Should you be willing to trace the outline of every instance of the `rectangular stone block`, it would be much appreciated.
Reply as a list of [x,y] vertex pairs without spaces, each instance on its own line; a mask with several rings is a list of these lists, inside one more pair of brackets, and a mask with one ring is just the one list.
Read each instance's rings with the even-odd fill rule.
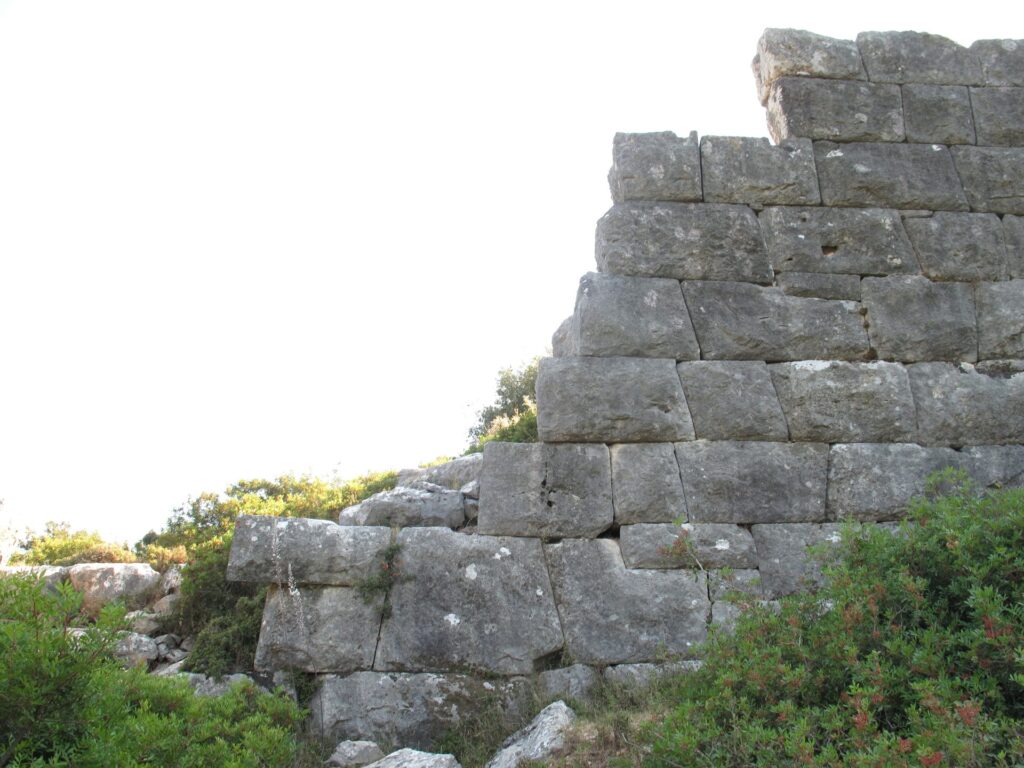
[[746,595],[758,599],[763,597],[760,574],[757,568],[751,569],[713,570],[708,573],[709,594],[712,601],[723,600],[733,595]]
[[672,443],[637,443],[610,446],[613,495],[616,521],[621,525],[633,523],[667,523],[687,519],[686,504],[677,462]]
[[834,545],[841,541],[839,524],[826,523],[822,524],[796,524],[754,525],[751,529],[757,548],[763,595],[768,598],[777,598],[803,591],[816,589],[822,583],[820,563],[811,556],[808,548],[820,545]]
[[929,144],[976,144],[976,134],[969,90],[966,86],[956,86],[917,84],[902,85],[902,98],[907,142]]
[[721,440],[755,440],[784,441],[789,437],[786,421],[766,364],[759,361],[699,361],[679,363],[677,369],[693,420],[695,435],[698,439]]
[[683,139],[670,132],[655,133],[616,133],[613,143],[613,164],[609,174],[609,183],[613,200],[617,203],[634,200],[669,201],[702,201],[702,189],[699,146],[696,131]]
[[727,523],[746,524],[772,522],[825,521],[826,481],[828,446],[823,444],[799,443],[737,442],[729,441],[715,442],[676,443],[676,450],[691,523]]
[[791,138],[805,138],[838,141],[903,141],[905,136],[904,123],[900,89],[898,85],[845,80],[834,80],[799,77],[786,77],[776,80],[771,89],[767,106],[769,131],[773,140],[778,143]]
[[743,283],[690,281],[682,286],[704,360],[759,360],[771,362],[810,359],[865,359],[868,354],[868,341],[857,303],[788,296],[777,287],[761,287]]
[[954,161],[972,210],[997,213],[1024,214],[1024,148],[980,147],[961,146],[951,149]]
[[614,206],[598,221],[596,239],[596,261],[601,272],[631,276],[688,279],[707,279],[770,283],[772,275],[757,219],[753,212],[745,206],[702,204],[697,205],[634,203]]
[[1024,445],[1000,445],[998,446],[977,446],[965,447],[961,452],[961,457],[978,488],[982,491],[1003,488],[1017,488],[1024,487]]
[[999,217],[994,214],[978,213],[937,212],[930,217],[908,218],[904,225],[918,256],[925,275],[934,280],[955,280],[968,281],[1008,279],[1011,275],[1010,262]]
[[976,85],[982,82],[981,68],[978,59],[971,51],[949,39],[933,34],[909,31],[891,32],[862,32],[856,38],[869,79],[874,82],[942,84],[947,85]]
[[808,273],[810,272],[784,272],[777,275],[776,284],[785,294],[798,297],[853,301],[859,301],[861,296],[859,275]]
[[939,362],[918,364],[907,367],[917,412],[920,443],[931,445],[949,445],[1024,444],[1024,375],[1018,374],[1003,379],[976,372],[972,366],[960,366]]
[[1014,278],[1024,278],[1024,218],[1010,215],[1002,216],[1002,225],[1007,247],[1007,254],[1009,265],[1010,276]]
[[977,308],[978,354],[980,359],[1024,358],[1024,279],[1002,282],[976,283],[974,296]]
[[537,383],[538,431],[541,440],[547,442],[659,442],[694,439],[693,426],[673,360],[618,357],[543,358],[540,362]]
[[906,371],[901,364],[884,362],[852,363],[833,361],[809,360],[770,365],[771,376],[789,427],[790,439],[815,442],[898,442],[914,440],[916,436],[916,419],[913,400]]
[[939,210],[967,210],[968,204],[949,150],[941,145],[859,143],[837,144],[830,142],[815,142],[814,149],[824,206],[874,207]]
[[760,100],[763,105],[767,103],[771,86],[777,79],[787,76],[799,76],[853,80],[867,80],[858,47],[854,41],[834,39],[803,30],[767,28],[758,41],[756,56],[752,64]]
[[815,205],[821,202],[812,146],[809,139],[788,139],[774,146],[766,139],[743,137],[705,137],[700,142],[704,198],[707,202],[787,205]]
[[776,273],[797,272],[859,275],[918,274],[919,267],[897,211],[876,209],[808,208],[771,207],[765,209],[759,216],[772,267]]
[[987,88],[970,88],[970,95],[977,135],[977,144],[984,146],[1024,146],[1024,87],[989,87]]
[[935,283],[922,276],[891,276],[883,278],[865,278],[862,282],[862,301],[867,313],[871,343],[880,359],[910,362],[943,360],[973,362],[977,360],[977,338],[975,310],[970,284],[962,283]]
[[626,568],[670,569],[675,568],[703,569],[728,568],[756,568],[757,560],[753,539],[749,531],[737,525],[708,523],[704,524],[640,524],[623,526],[620,530],[620,548]]
[[970,47],[971,52],[975,54],[979,60],[985,85],[994,86],[1024,86],[1024,40],[1003,39],[977,40]]
[[566,536],[597,536],[611,526],[613,519],[610,458],[605,445],[558,445],[491,442],[485,446],[477,530],[480,534],[511,536],[561,537]]

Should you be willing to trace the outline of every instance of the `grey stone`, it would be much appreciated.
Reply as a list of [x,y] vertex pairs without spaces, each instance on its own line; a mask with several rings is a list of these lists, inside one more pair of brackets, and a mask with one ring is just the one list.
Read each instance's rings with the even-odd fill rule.
[[242,515],[237,518],[227,570],[227,580],[234,581],[286,584],[321,584],[341,586],[351,586],[377,572],[382,561],[381,553],[390,543],[391,533],[387,527],[357,527],[341,526],[329,520]]
[[383,752],[376,743],[369,741],[361,741],[348,740],[340,742],[326,762],[326,765],[332,768],[360,768],[385,757]]
[[528,724],[508,738],[490,761],[486,764],[485,768],[516,768],[522,763],[530,761],[543,761],[562,755],[566,750],[569,731],[576,719],[575,713],[561,700],[547,706]]
[[179,648],[169,650],[166,654],[161,656],[162,660],[171,664],[182,662],[190,655],[185,651]]
[[445,529],[404,529],[397,539],[402,548],[397,564],[399,577],[389,596],[392,612],[382,626],[375,667],[378,671],[469,670],[508,675],[533,673],[544,658],[562,649],[563,639],[539,539],[468,535]]
[[756,215],[747,207],[737,205],[705,204],[632,203],[613,206],[598,222],[596,236],[596,262],[601,272],[632,276],[690,279],[711,279],[771,283],[772,275]]
[[815,142],[814,153],[821,186],[822,202],[827,206],[879,207],[892,208],[940,210],[968,210],[968,204],[949,149],[941,145],[858,143],[837,144],[830,142]]
[[125,632],[119,638],[113,649],[113,656],[126,668],[141,666],[147,666],[151,663],[156,661],[160,654],[157,642],[146,635],[130,632]]
[[596,536],[609,528],[614,518],[609,451],[606,446],[589,444],[518,444],[492,441],[485,446],[478,527],[478,533],[492,535],[552,537],[573,536]]
[[981,361],[976,364],[975,368],[978,372],[991,377],[998,378],[1009,378],[1019,373],[1024,373],[1024,359],[1004,359],[1000,360],[991,360]]
[[730,598],[743,596],[759,600],[763,595],[761,584],[760,572],[755,569],[736,569],[725,571],[712,571],[708,572],[709,594],[712,601],[722,601]]
[[1024,87],[990,87],[988,88],[971,88],[970,96],[977,134],[977,144],[989,146],[1021,146],[1024,142]]
[[464,511],[467,522],[472,523],[477,520],[479,512],[479,500],[476,498],[464,497]]
[[974,362],[977,358],[977,335],[975,309],[970,285],[963,283],[935,283],[922,276],[892,276],[883,278],[865,278],[862,282],[862,301],[866,311],[872,345],[881,359],[909,362],[942,360]]
[[1010,275],[1010,262],[999,217],[990,213],[969,213],[937,212],[931,217],[906,219],[904,225],[916,251],[925,275],[935,280],[958,280],[967,281],[1008,279]]
[[[460,488],[460,492],[468,499],[479,499],[480,481],[475,479]],[[481,459],[479,463],[481,470],[482,468],[482,452],[477,454]]]
[[540,361],[537,383],[538,429],[540,440],[548,442],[656,442],[693,439],[693,427],[673,360],[618,357],[603,358],[545,358]]
[[882,275],[919,272],[918,264],[897,212],[892,210],[872,209],[812,208],[772,207],[764,210],[759,216],[773,269],[776,273],[797,272],[859,275]]
[[703,569],[726,568],[757,568],[757,560],[753,540],[748,530],[737,525],[708,523],[704,524],[639,524],[620,527],[620,544],[623,560],[627,568],[647,568],[662,569],[699,567]]
[[610,446],[613,496],[616,523],[623,524],[643,522],[668,522],[686,518],[685,498],[672,443],[649,443],[645,444],[623,444]]
[[978,356],[982,359],[1007,358],[1024,358],[1024,279],[1004,282],[981,282],[976,284],[974,296],[977,310]]
[[978,58],[969,50],[946,38],[934,34],[906,31],[894,32],[862,32],[856,38],[869,79],[875,82],[974,85],[982,83],[981,68]]
[[0,566],[0,578],[13,576],[38,578],[43,582],[48,590],[53,591],[60,584],[68,580],[68,567],[48,565],[35,566],[23,565]]
[[952,149],[954,161],[972,210],[997,213],[1024,214],[1024,148],[982,147],[959,146]]
[[726,523],[747,524],[765,522],[790,522],[819,521],[825,519],[826,482],[828,446],[808,443],[795,444],[762,442],[699,442],[677,443],[676,448],[691,523]]
[[808,547],[839,543],[841,526],[834,523],[812,524],[755,524],[751,529],[757,548],[763,593],[769,598],[776,598],[819,586],[822,582],[820,564],[808,551]]
[[1024,217],[1007,215],[1002,217],[1002,223],[1007,245],[1007,253],[1009,261],[1011,278],[1024,278]]
[[160,574],[146,564],[127,564],[87,563],[72,566],[67,570],[68,579],[71,585],[82,594],[82,614],[92,618],[98,615],[103,606],[115,602],[123,603],[127,609],[138,609],[146,605],[155,594],[160,581]]
[[912,498],[924,495],[928,476],[949,466],[958,467],[962,465],[960,454],[950,448],[928,447],[905,443],[885,444],[859,443],[833,445],[830,452],[828,494],[828,507],[831,518],[867,521],[899,519]]
[[458,457],[449,461],[429,467],[401,470],[398,475],[397,486],[407,486],[417,481],[424,481],[451,490],[456,490],[473,481],[479,479],[481,468],[481,454],[473,454],[466,456]]
[[151,635],[159,631],[162,625],[159,617],[154,613],[141,610],[128,612],[125,616],[132,631],[139,634],[147,635]]
[[924,444],[951,445],[1016,444],[1024,442],[1024,374],[1017,374],[1005,379],[992,377],[976,372],[972,366],[958,366],[947,363],[921,363],[907,367],[917,410],[920,442]]
[[574,664],[568,667],[547,670],[539,674],[537,680],[537,687],[538,695],[542,701],[547,701],[559,699],[566,699],[585,702],[591,699],[601,681],[601,675],[592,667],[581,664]]
[[[787,440],[788,434],[787,425],[766,364],[758,361],[705,361],[679,363],[677,370],[692,415],[696,437],[700,439],[723,440],[737,439],[756,440]],[[645,520],[640,522],[668,522],[668,520]]]
[[859,275],[831,274],[824,274],[801,272],[784,272],[777,275],[776,284],[787,295],[810,298],[817,298],[835,300],[859,301],[861,297],[860,284],[860,279]]
[[753,204],[798,205],[813,205],[821,202],[811,141],[807,139],[787,139],[774,146],[765,138],[704,136],[700,144],[704,193],[704,199],[709,202]]
[[1017,488],[1024,487],[1024,445],[1001,445],[999,446],[977,446],[965,447],[960,454],[969,474],[981,491],[1000,488]]
[[761,287],[743,283],[691,281],[682,285],[704,360],[762,360],[770,362],[810,359],[865,359],[868,354],[868,341],[857,303],[788,296],[776,287]]
[[183,669],[184,663],[184,659],[173,663],[157,665],[150,673],[156,676],[167,677],[182,674],[188,674]]
[[867,79],[858,47],[854,41],[834,39],[802,30],[770,28],[765,30],[758,42],[753,67],[759,98],[762,104],[766,104],[772,84],[781,77],[790,76],[862,80]]
[[740,602],[724,601],[714,602],[712,606],[712,616],[711,625],[719,631],[728,634],[734,632],[741,616],[755,607],[764,610],[777,613],[781,610],[780,602],[769,600],[759,600],[755,602],[745,601]]
[[206,697],[214,697],[221,696],[229,692],[235,685],[255,686],[253,679],[246,674],[236,673],[217,678],[210,677],[200,674],[189,674],[188,679],[194,690],[195,696]]
[[613,143],[613,164],[609,174],[609,183],[613,200],[617,202],[633,200],[682,201],[702,201],[702,191],[699,147],[696,132],[683,139],[670,132],[655,133],[616,133]]
[[985,84],[993,86],[1024,86],[1024,40],[1002,39],[978,40],[972,44],[970,49],[979,59]]
[[675,662],[663,663],[640,663],[615,665],[607,667],[602,674],[605,684],[619,688],[631,690],[639,690],[650,686],[660,680],[673,676],[684,674],[698,670],[703,665],[700,660],[692,659]]
[[390,754],[382,759],[370,764],[366,768],[461,768],[460,764],[452,754],[440,754],[424,752],[408,748],[403,748]]
[[569,356],[573,354],[569,346],[574,343],[573,330],[574,316],[570,316],[563,321],[558,327],[552,336],[552,352],[553,356],[558,357]]
[[699,572],[626,570],[616,541],[607,539],[565,539],[561,543],[544,546],[569,655],[578,662],[599,665],[652,661],[668,656],[692,656],[705,637],[709,605],[705,575]]
[[884,362],[852,363],[833,361],[809,360],[770,366],[772,379],[788,423],[790,439],[817,442],[897,442],[913,440],[916,436],[916,416],[906,371],[901,364]]
[[452,490],[421,480],[406,486],[399,486],[391,490],[378,493],[361,502],[342,511],[338,520],[340,526],[380,526],[403,527],[437,526],[451,528],[460,527],[465,521],[462,495],[456,490]]
[[159,591],[164,595],[174,594],[180,591],[182,583],[184,565],[172,565],[162,574],[159,587]]
[[844,80],[833,80],[799,77],[787,77],[776,80],[771,89],[767,109],[769,131],[773,140],[779,143],[788,139],[799,137],[839,141],[903,141],[905,134],[900,87],[896,85]]
[[969,92],[967,86],[955,86],[920,84],[906,84],[901,87],[907,142],[933,144],[974,144],[976,140],[975,124]]

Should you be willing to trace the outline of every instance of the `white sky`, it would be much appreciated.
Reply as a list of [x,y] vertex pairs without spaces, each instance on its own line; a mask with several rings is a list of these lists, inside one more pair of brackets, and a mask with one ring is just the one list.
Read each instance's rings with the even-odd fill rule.
[[614,131],[697,130],[703,135],[767,135],[748,66],[763,27],[798,27],[846,39],[868,29],[923,29],[969,44],[973,39],[1024,36],[1023,12],[1012,4],[861,3],[520,2],[195,2],[0,0],[0,499],[0,521],[38,528],[51,518],[134,542],[189,496],[249,478],[292,472],[342,476],[410,465],[463,450],[475,412],[492,399],[497,371],[544,352],[558,323],[572,311],[578,277],[593,268],[593,225],[610,203],[606,180]]

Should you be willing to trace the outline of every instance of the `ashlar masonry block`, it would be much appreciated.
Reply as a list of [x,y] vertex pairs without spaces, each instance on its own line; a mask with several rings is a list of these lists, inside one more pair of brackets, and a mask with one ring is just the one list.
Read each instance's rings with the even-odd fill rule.
[[841,540],[841,525],[833,523],[818,524],[773,524],[755,525],[751,528],[758,555],[762,589],[766,598],[778,598],[822,585],[820,564],[810,555],[809,548],[823,544],[838,544]]
[[613,143],[613,164],[609,174],[609,183],[613,200],[619,202],[639,200],[697,202],[702,201],[702,191],[699,147],[696,131],[683,139],[670,132],[654,133],[616,133]]
[[687,518],[686,503],[674,450],[671,443],[628,443],[610,446],[613,497],[616,522],[622,525],[633,523],[666,523]]
[[696,438],[712,440],[756,440],[785,441],[789,437],[786,421],[766,363],[759,361],[705,361],[679,363],[677,369],[693,420]]
[[812,273],[808,272],[783,272],[776,275],[776,285],[787,295],[800,297],[836,300],[857,301],[861,300],[860,279],[858,275]]
[[1024,86],[1024,40],[1002,39],[980,40],[973,43],[970,49],[979,59],[985,84],[992,86]]
[[969,281],[1010,279],[1011,267],[1002,227],[998,215],[987,213],[961,213],[940,211],[929,217],[906,219],[904,225],[919,258],[924,274],[934,280],[954,280]]
[[908,373],[917,411],[920,443],[928,445],[949,445],[1024,444],[1024,373],[1002,378],[978,373],[973,366],[934,362],[908,366]]
[[921,83],[951,85],[977,85],[983,82],[979,60],[970,50],[944,37],[932,34],[909,31],[893,32],[865,32],[857,35],[857,42],[870,80],[874,82],[903,83]]
[[774,146],[764,138],[730,137],[706,137],[701,140],[701,158],[703,173],[704,198],[707,202],[734,203],[753,205],[814,205],[821,202],[812,145],[809,139],[787,139]]
[[748,569],[757,567],[757,559],[753,538],[748,530],[733,524],[679,524],[640,524],[623,526],[620,530],[620,547],[626,568],[647,568],[662,569],[699,567],[703,569],[728,568]]
[[1024,148],[984,147],[959,146],[952,149],[952,155],[972,210],[978,211],[1024,215]]
[[952,86],[909,83],[901,86],[904,117],[907,141],[914,143],[959,144],[973,144],[977,140],[969,90],[966,86]]
[[977,133],[977,144],[985,146],[1024,146],[1024,87],[992,87],[990,88],[970,88],[970,96]]
[[836,39],[802,30],[770,28],[765,30],[757,45],[757,53],[752,65],[761,103],[766,105],[772,84],[781,77],[798,76],[852,80],[867,80],[858,47],[854,41]]
[[1024,359],[1024,279],[1002,282],[980,282],[974,286],[977,311],[979,358],[985,360],[989,359],[1010,358]]
[[1024,278],[1024,217],[1007,215],[1002,217],[1002,226],[1006,241],[1010,275],[1014,278]]
[[767,109],[769,131],[774,141],[780,143],[788,139],[801,137],[813,139],[837,141],[903,141],[905,137],[904,121],[900,89],[899,85],[842,80],[831,80],[797,77],[787,77],[776,80],[771,89]]

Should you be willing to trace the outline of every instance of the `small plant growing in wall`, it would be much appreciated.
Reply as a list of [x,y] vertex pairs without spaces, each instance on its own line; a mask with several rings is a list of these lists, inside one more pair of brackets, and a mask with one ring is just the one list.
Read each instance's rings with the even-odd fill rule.
[[379,599],[383,599],[382,612],[385,617],[390,616],[391,608],[388,598],[391,589],[400,579],[397,561],[402,546],[395,542],[391,542],[381,553],[381,562],[377,571],[356,583],[355,587],[357,592],[366,604],[371,605]]
[[690,536],[691,530],[677,520],[676,524],[680,526],[680,531],[671,545],[659,548],[659,554],[678,562],[685,566],[704,571],[704,567],[698,558],[696,546]]

